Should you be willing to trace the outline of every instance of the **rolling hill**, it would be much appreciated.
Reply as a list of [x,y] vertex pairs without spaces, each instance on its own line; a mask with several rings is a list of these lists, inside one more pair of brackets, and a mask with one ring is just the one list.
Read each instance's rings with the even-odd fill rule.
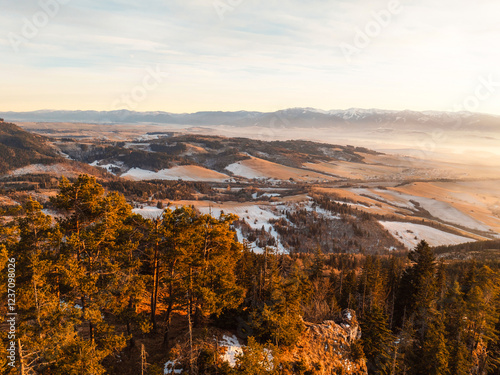
[[56,150],[45,137],[28,132],[14,124],[1,122],[0,125],[0,173],[5,173],[11,170],[33,164],[50,164],[58,161],[63,160]]
[[[429,239],[432,245],[450,245],[472,241],[499,238],[500,223],[497,181],[497,169],[488,166],[471,168],[468,164],[428,161],[374,151],[367,148],[299,140],[283,140],[267,141],[255,139],[162,131],[143,133],[123,141],[104,139],[69,137],[63,135],[46,137],[29,133],[12,124],[1,124],[0,151],[7,155],[1,159],[4,186],[18,191],[23,185],[32,186],[38,181],[47,191],[42,194],[50,195],[59,176],[75,177],[80,173],[94,174],[138,203],[137,208],[148,215],[162,213],[150,201],[165,204],[190,204],[201,210],[218,210],[240,214],[245,221],[239,229],[240,239],[247,238],[257,249],[271,243],[287,251],[293,249],[305,251],[315,246],[315,239],[307,237],[319,227],[326,233],[321,243],[328,248],[352,252],[364,249],[371,252],[410,248],[422,237]],[[321,206],[312,199],[319,194],[326,197]],[[287,230],[285,222],[293,222],[295,232]],[[47,184],[48,176],[55,181]]]

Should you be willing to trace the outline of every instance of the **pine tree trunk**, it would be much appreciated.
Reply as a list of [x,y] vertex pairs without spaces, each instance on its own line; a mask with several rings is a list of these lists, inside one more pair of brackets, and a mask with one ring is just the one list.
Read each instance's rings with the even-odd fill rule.
[[[60,283],[59,270],[57,267],[55,271],[56,273],[56,284],[57,290],[56,288],[57,301],[60,301]],[[60,303],[58,303],[59,308],[60,307]]]
[[36,317],[38,326],[41,327],[40,310],[40,306],[38,298],[38,293],[37,289],[36,282],[33,277],[34,296],[35,298],[35,303],[36,307],[37,315]]
[[164,337],[162,345],[164,349],[168,350],[169,348],[169,340],[171,324],[171,316],[173,309],[174,299],[173,295],[174,291],[173,282],[175,261],[170,270],[169,296],[169,301],[166,313],[166,327],[164,333]]
[[18,350],[20,366],[19,371],[20,371],[19,374],[22,375],[27,375],[26,372],[24,360],[22,349],[21,341],[22,340],[18,339]]
[[146,364],[146,354],[144,344],[141,344],[141,375],[143,375],[145,374]]
[[153,333],[157,333],[157,326],[156,315],[157,303],[159,283],[159,261],[158,256],[159,252],[158,247],[158,242],[156,242],[155,247],[154,257],[153,278],[153,290],[151,298],[151,317],[152,329]]
[[396,373],[396,363],[398,349],[397,344],[394,349],[393,363],[392,366],[391,375],[395,375]]
[[169,348],[170,329],[171,327],[171,316],[173,308],[173,300],[170,300],[169,303],[166,313],[166,327],[164,333],[163,343],[162,344],[164,349],[168,350]]
[[393,324],[394,313],[395,305],[395,299],[396,291],[395,293],[395,288],[393,285],[392,298],[391,311],[390,316],[390,320],[389,327],[392,331],[393,327],[394,329]]
[[192,295],[191,297],[192,291],[192,269],[190,266],[189,271],[189,283],[188,302],[188,306],[187,313],[188,317],[189,335],[189,344],[190,348],[189,357],[189,370],[191,375],[194,373],[193,370],[193,351],[192,330],[192,322],[191,318],[192,312]]
[[94,342],[94,327],[91,321],[89,321],[89,330],[90,340],[93,345]]
[[367,281],[365,277],[363,288],[362,305],[362,310],[361,308],[362,314],[363,317],[365,313],[365,305],[366,289],[366,285]]

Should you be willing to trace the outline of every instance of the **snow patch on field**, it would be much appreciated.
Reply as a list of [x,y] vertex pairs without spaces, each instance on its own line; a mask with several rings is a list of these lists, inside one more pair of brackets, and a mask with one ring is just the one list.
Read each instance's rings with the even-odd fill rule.
[[219,346],[225,348],[225,352],[222,357],[222,361],[227,361],[231,367],[236,367],[236,355],[243,355],[243,345],[240,344],[237,337],[235,335],[231,336],[224,335],[222,340],[219,342]]
[[143,217],[147,219],[153,219],[160,218],[164,211],[165,210],[161,209],[157,208],[157,207],[146,206],[142,208],[136,208],[132,210],[133,213],[138,214]]
[[[398,192],[387,190],[374,189],[374,191],[364,188],[355,188],[350,190],[360,196],[365,196],[378,201],[382,201],[390,205],[400,208],[413,210],[416,207],[409,200],[416,200],[415,197],[403,194]],[[392,197],[390,200],[386,199],[383,195],[389,195]],[[376,193],[382,194],[380,195]]]
[[21,204],[14,200],[9,197],[5,196],[0,196],[0,205],[11,206],[21,206]]
[[243,177],[249,179],[265,179],[269,177],[262,173],[261,173],[253,168],[247,166],[242,164],[241,162],[237,162],[227,166],[225,169],[237,176]]
[[333,214],[333,213],[313,204],[312,200],[310,200],[310,201],[304,204],[300,204],[297,206],[297,210],[298,209],[302,208],[310,212],[314,212],[321,216],[325,217],[327,219],[334,220],[341,219],[341,216],[338,214]]
[[46,215],[54,218],[58,218],[63,217],[63,214],[49,209],[42,209],[41,212]]
[[182,368],[180,369],[176,369],[174,368],[178,365],[176,361],[169,361],[165,363],[164,369],[164,373],[165,375],[178,374],[182,374],[183,370]]
[[490,228],[474,219],[447,203],[428,198],[418,197],[412,197],[415,201],[419,202],[421,206],[433,216],[440,219],[445,222],[454,224],[476,230],[485,231],[490,231]]
[[227,175],[198,166],[189,165],[185,166],[178,166],[168,169],[164,169],[157,172],[137,168],[133,168],[120,176],[134,180],[176,180],[181,179],[185,181],[198,181],[221,182],[227,181],[230,178]]
[[210,214],[215,217],[219,217],[222,212],[227,213],[231,213],[239,216],[240,219],[244,219],[253,229],[261,229],[263,226],[267,232],[272,228],[272,224],[270,224],[268,220],[279,219],[280,217],[269,211],[261,207],[254,205],[239,205],[232,207],[226,207],[222,208],[218,207],[198,207],[199,211],[204,214]]
[[400,222],[380,221],[382,226],[391,233],[391,235],[404,244],[404,246],[411,250],[422,240],[425,240],[430,246],[451,245],[473,242],[476,242],[473,239],[441,231],[441,230],[423,225],[411,223]]
[[110,163],[106,164],[99,164],[102,162],[97,160],[89,164],[91,166],[102,168],[107,170],[109,173],[114,174],[113,170],[118,169],[120,169],[122,166],[115,164]]
[[136,138],[135,141],[140,142],[151,140],[154,140],[159,139],[160,135],[154,134],[145,134],[141,136]]
[[12,175],[19,176],[29,174],[46,174],[44,173],[50,174],[63,175],[61,174],[73,175],[75,174],[72,169],[63,164],[55,164],[49,165],[37,164],[33,164],[28,166],[17,169],[9,173]]
[[[210,214],[215,217],[219,217],[222,212],[227,214],[230,213],[237,215],[240,220],[244,220],[252,229],[257,230],[264,228],[270,235],[276,239],[276,246],[272,246],[280,253],[287,252],[280,240],[279,236],[274,227],[269,221],[272,220],[276,220],[281,218],[284,216],[279,216],[269,210],[269,206],[265,208],[254,205],[233,205],[235,206],[213,207],[197,207],[202,214]],[[256,253],[263,253],[266,251],[263,248],[259,247],[255,244],[252,244],[252,250]],[[236,229],[237,236],[239,241],[243,242],[244,237],[240,229]]]
[[270,198],[275,197],[279,197],[282,195],[278,193],[265,193],[260,196],[264,197],[268,197]]
[[[430,198],[407,194],[392,190],[385,190],[375,189],[371,190],[362,188],[351,189],[351,191],[359,195],[363,195],[379,201],[385,202],[386,204],[405,209],[416,210],[418,205],[423,209],[427,211],[434,217],[444,222],[449,223],[476,230],[488,232],[492,229],[484,224],[478,221],[449,204],[445,202]],[[388,195],[392,199],[387,199]]]
[[251,158],[228,165],[225,169],[237,176],[243,177],[249,179],[263,179],[269,182],[275,182],[287,180],[300,181],[326,181],[332,178],[320,173],[299,168],[291,167],[258,158],[252,157]]

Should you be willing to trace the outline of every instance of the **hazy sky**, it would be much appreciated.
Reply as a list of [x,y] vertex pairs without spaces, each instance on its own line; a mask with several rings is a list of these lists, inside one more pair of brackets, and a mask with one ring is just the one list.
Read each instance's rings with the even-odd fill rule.
[[108,110],[126,108],[140,111],[157,110],[176,112],[191,112],[205,110],[248,110],[271,111],[291,107],[312,107],[324,109],[342,109],[351,107],[426,110],[457,110],[462,108],[476,111],[500,114],[500,2],[496,0],[463,1],[459,0],[392,0],[142,0],[0,0],[0,110],[73,109]]

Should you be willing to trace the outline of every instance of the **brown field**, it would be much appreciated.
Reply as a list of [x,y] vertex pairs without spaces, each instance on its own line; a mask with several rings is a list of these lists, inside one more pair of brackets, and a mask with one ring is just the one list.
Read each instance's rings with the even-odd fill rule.
[[238,164],[242,166],[240,173],[234,172],[237,175],[249,178],[253,176],[257,178],[266,178],[278,180],[288,180],[291,178],[296,181],[311,182],[320,181],[322,182],[333,181],[335,177],[329,176],[324,174],[292,167],[286,166],[268,161],[263,159],[252,157],[253,158],[238,162]]

